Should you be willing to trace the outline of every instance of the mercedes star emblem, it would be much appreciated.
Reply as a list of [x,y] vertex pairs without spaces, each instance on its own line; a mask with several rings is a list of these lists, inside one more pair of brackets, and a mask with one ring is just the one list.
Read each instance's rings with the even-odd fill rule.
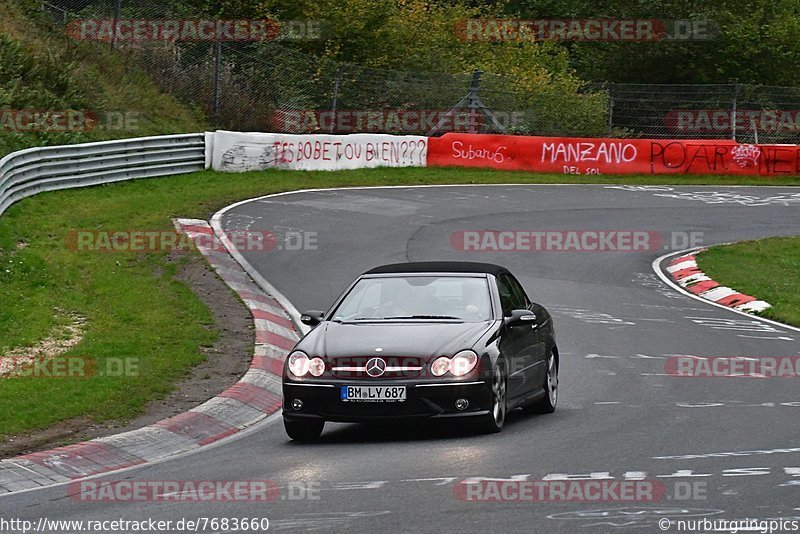
[[366,373],[371,377],[378,377],[384,374],[386,367],[386,362],[381,358],[372,358],[367,361],[366,366]]

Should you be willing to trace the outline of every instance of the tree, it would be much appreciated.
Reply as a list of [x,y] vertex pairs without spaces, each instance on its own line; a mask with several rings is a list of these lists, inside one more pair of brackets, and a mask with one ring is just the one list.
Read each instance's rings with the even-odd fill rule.
[[561,42],[560,46],[569,52],[570,62],[580,76],[591,80],[644,83],[720,83],[737,82],[758,84],[796,86],[800,81],[800,76],[794,67],[800,59],[800,0],[659,0],[651,1],[599,0],[552,0],[544,2],[529,0],[516,0],[506,4],[506,15],[527,18],[603,18],[711,21],[719,33],[706,40],[667,40],[655,42]]

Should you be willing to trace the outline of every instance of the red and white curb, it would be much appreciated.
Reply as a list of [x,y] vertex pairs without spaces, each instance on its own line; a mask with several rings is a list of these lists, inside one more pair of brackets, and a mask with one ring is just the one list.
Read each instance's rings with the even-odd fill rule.
[[276,412],[281,406],[281,375],[284,358],[300,337],[284,307],[255,284],[214,235],[212,228],[206,221],[190,219],[175,220],[176,229],[186,233],[220,276],[240,297],[250,309],[255,325],[256,344],[250,368],[238,383],[206,402],[186,412],[136,430],[41,452],[32,453],[0,461],[0,494],[33,489],[135,466],[189,451],[239,432]]
[[670,261],[665,270],[675,282],[687,291],[699,297],[736,310],[748,313],[760,312],[772,306],[768,303],[753,296],[744,294],[716,282],[700,270],[696,262],[696,256],[704,250],[699,250],[678,257]]

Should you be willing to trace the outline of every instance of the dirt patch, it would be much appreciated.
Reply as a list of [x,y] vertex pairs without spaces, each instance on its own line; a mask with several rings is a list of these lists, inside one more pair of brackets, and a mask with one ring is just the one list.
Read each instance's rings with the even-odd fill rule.
[[20,347],[4,352],[0,358],[0,377],[15,376],[24,372],[28,368],[36,363],[40,364],[61,355],[79,343],[83,338],[86,318],[76,315],[69,315],[69,324],[57,326],[51,334],[32,347]]
[[[0,444],[0,459],[136,429],[189,410],[200,404],[236,383],[247,370],[252,358],[255,338],[252,320],[249,310],[217,275],[199,254],[191,254],[187,262],[181,262],[176,278],[187,283],[195,293],[210,309],[214,320],[213,328],[220,334],[217,342],[211,347],[202,349],[207,359],[191,369],[189,375],[175,384],[175,390],[165,398],[150,403],[144,414],[129,422],[93,422],[89,417],[81,417],[57,423],[44,430],[10,437]],[[181,255],[169,258],[177,262]]]

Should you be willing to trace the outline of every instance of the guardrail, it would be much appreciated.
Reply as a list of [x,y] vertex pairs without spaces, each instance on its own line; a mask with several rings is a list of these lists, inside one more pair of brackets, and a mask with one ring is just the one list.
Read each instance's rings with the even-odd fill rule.
[[42,192],[103,184],[132,179],[154,177],[198,171],[205,169],[205,148],[204,133],[136,138],[71,145],[31,148],[11,153],[0,160],[0,216],[14,203],[22,199]]

